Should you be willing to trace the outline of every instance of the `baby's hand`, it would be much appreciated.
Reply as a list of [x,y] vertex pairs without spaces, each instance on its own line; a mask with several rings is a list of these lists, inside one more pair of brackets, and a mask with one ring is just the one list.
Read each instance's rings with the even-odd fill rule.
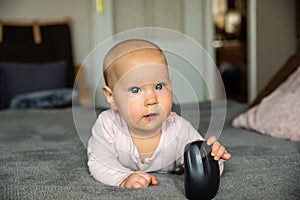
[[227,152],[224,146],[219,143],[216,139],[217,138],[213,136],[211,137],[207,140],[207,144],[210,145],[212,145],[212,150],[211,155],[215,158],[213,159],[217,160],[221,159],[228,160],[231,158],[231,154]]
[[133,188],[142,188],[147,187],[151,184],[156,185],[158,184],[156,177],[147,173],[140,171],[136,171],[129,176],[122,182],[120,186],[122,187]]

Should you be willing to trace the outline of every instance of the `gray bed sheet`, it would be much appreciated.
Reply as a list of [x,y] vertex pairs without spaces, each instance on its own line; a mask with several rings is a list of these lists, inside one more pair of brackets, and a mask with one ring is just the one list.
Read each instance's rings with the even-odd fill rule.
[[[0,199],[138,199],[185,199],[183,175],[167,174],[155,174],[159,182],[158,186],[152,186],[141,189],[130,189],[108,186],[94,180],[89,174],[86,164],[87,160],[85,144],[89,135],[88,131],[95,114],[88,109],[77,107],[75,113],[88,123],[75,121],[77,126],[82,126],[82,131],[87,131],[86,136],[79,136],[74,124],[72,109],[26,110],[8,110],[0,111]],[[225,170],[221,178],[219,190],[215,199],[300,199],[300,143],[274,138],[251,131],[233,128],[230,124],[233,117],[246,110],[248,105],[233,102],[227,102],[226,121],[221,135],[219,139],[232,154],[232,160],[225,162]],[[200,109],[200,124],[199,129],[203,134],[207,129],[210,118],[210,101],[198,105]],[[192,121],[193,125],[197,127],[199,123],[192,120],[198,115],[192,105],[181,105],[181,109],[187,111],[185,117]],[[223,106],[217,107],[218,112],[222,112]],[[179,107],[175,105],[174,109],[180,112]]]

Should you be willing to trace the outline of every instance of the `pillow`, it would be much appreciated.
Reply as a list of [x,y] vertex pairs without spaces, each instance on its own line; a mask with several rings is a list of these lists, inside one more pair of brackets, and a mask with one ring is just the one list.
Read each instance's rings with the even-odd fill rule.
[[232,125],[235,127],[250,129],[275,137],[280,138],[289,139],[293,141],[300,141],[300,65],[295,72],[289,76],[287,80],[284,82],[275,90],[269,95],[262,100],[261,103],[253,107],[246,112],[240,115],[233,120]]
[[65,82],[66,72],[66,62],[62,61],[55,61],[57,62],[43,63],[22,63],[4,62],[0,63],[0,108],[8,108],[9,103],[14,96],[21,94],[37,91],[53,89],[60,88],[64,88],[66,84]]
[[267,96],[272,92],[288,78],[292,73],[296,71],[296,70],[300,64],[300,53],[299,53],[292,55],[287,61],[275,74],[272,78],[262,90],[258,93],[256,97],[251,104],[251,107],[260,103],[263,98]]
[[77,96],[77,92],[72,90],[72,89],[63,88],[61,89],[47,90],[45,91],[29,93],[17,96],[12,99],[10,104],[10,108],[15,109],[36,108],[52,108],[65,107],[71,105],[72,101],[72,98]]

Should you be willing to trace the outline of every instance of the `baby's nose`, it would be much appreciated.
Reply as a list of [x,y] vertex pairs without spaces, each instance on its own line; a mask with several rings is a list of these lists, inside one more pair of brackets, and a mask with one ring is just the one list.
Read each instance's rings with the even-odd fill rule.
[[145,105],[146,106],[154,105],[158,103],[157,98],[157,96],[154,90],[151,90],[146,92]]

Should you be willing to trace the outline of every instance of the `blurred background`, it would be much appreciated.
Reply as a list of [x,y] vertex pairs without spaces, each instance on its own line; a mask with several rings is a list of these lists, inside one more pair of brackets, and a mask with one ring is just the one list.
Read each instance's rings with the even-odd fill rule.
[[[216,64],[219,70],[224,83],[227,98],[238,102],[249,103],[255,98],[258,92],[262,90],[275,73],[282,67],[289,57],[299,51],[299,0],[293,0],[50,0],[0,0],[0,19],[3,23],[8,20],[47,20],[70,19],[70,30],[74,68],[76,72],[89,54],[97,45],[113,35],[129,29],[143,27],[159,27],[171,29],[187,35],[203,46]],[[98,79],[93,68],[87,68],[82,72],[79,84],[81,103],[88,105],[92,102],[86,99],[91,97]],[[195,83],[199,89],[198,100],[203,101],[218,98],[218,82],[212,86],[213,93],[208,95],[205,84]],[[209,79],[212,83],[215,79],[214,71],[201,69]],[[99,93],[96,97],[96,105],[107,105]],[[185,98],[183,103],[189,103],[189,98]],[[184,91],[177,91],[178,95]]]

